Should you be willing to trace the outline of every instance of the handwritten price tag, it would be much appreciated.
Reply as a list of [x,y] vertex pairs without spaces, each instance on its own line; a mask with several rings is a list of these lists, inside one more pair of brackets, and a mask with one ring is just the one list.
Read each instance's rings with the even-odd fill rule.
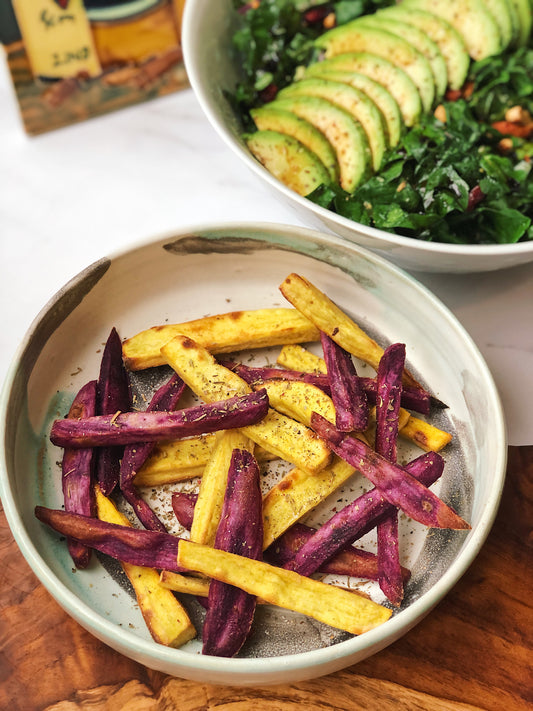
[[17,18],[34,75],[54,79],[72,77],[82,74],[90,76],[98,76],[102,71],[94,44],[90,26],[82,0],[13,0],[13,7]]

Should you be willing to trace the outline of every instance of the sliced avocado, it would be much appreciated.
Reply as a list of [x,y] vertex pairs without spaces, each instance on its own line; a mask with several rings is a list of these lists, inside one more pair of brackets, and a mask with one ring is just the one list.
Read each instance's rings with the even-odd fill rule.
[[276,99],[273,103],[277,108],[290,111],[308,121],[324,134],[336,152],[340,173],[339,181],[342,188],[348,192],[353,192],[360,182],[370,174],[370,150],[366,136],[360,124],[356,122],[348,112],[323,98],[304,96],[296,96],[291,98],[281,99]]
[[440,99],[443,97],[448,85],[447,67],[442,54],[438,45],[430,38],[426,32],[406,22],[389,17],[374,15],[370,15],[363,18],[365,25],[381,28],[393,34],[402,38],[408,42],[425,56],[430,65],[433,75],[435,87],[435,98]]
[[512,48],[516,48],[519,42],[521,29],[520,26],[520,20],[519,15],[517,9],[513,0],[505,0],[509,14],[511,22],[512,28],[512,39],[510,45]]
[[501,36],[501,47],[503,51],[510,46],[514,39],[514,31],[512,18],[508,0],[483,0],[483,2],[490,14],[491,14],[497,25]]
[[326,184],[330,181],[328,171],[316,155],[291,136],[273,131],[266,130],[244,135],[244,139],[251,153],[271,174],[291,189],[303,196],[308,195],[321,184]]
[[520,47],[528,44],[532,27],[532,22],[533,8],[531,4],[531,0],[510,0],[510,1],[514,8],[519,19],[519,34],[517,40],[517,46]]
[[435,96],[435,86],[430,65],[426,58],[406,40],[383,29],[367,26],[357,19],[330,30],[321,35],[315,42],[318,47],[324,49],[326,58],[349,52],[368,52],[387,59],[405,71],[414,82],[419,92],[424,110],[429,112],[432,108]]
[[328,171],[330,178],[333,182],[338,182],[339,174],[339,167],[335,152],[330,143],[318,129],[307,121],[288,111],[278,109],[269,104],[260,108],[252,109],[250,113],[258,130],[263,131],[267,130],[274,131],[291,136],[299,141],[322,161]]
[[346,84],[318,78],[310,78],[298,81],[281,90],[278,94],[279,99],[301,96],[311,96],[323,98],[346,110],[354,119],[360,123],[366,135],[372,156],[372,168],[377,172],[381,166],[386,148],[386,130],[384,120],[376,105],[364,92]]
[[366,75],[356,72],[328,70],[327,66],[320,71],[319,67],[327,62],[317,64],[313,76],[332,81],[345,83],[363,92],[372,99],[380,111],[384,119],[387,135],[387,144],[391,147],[396,146],[400,138],[403,128],[401,112],[397,103],[393,96],[385,87]]
[[467,47],[470,57],[475,60],[479,60],[500,53],[502,48],[500,32],[496,23],[484,4],[482,0],[403,0],[402,6],[424,10],[444,18],[459,32]]
[[422,104],[419,92],[410,77],[401,69],[385,58],[366,52],[355,52],[342,54],[323,61],[308,65],[305,76],[312,76],[326,70],[359,72],[373,79],[387,89],[396,101],[400,109],[404,123],[409,127],[417,123],[422,111]]
[[443,18],[425,11],[407,7],[403,4],[389,7],[378,12],[375,16],[391,17],[413,25],[426,33],[439,47],[446,63],[449,88],[456,90],[461,88],[467,76],[470,64],[470,57],[464,41],[461,36],[451,24]]

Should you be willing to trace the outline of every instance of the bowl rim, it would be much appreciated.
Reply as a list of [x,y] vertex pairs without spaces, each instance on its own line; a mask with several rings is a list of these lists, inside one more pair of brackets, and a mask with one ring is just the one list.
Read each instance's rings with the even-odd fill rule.
[[[213,103],[213,98],[203,86],[197,61],[199,45],[194,39],[195,35],[194,28],[202,19],[202,13],[195,8],[198,3],[207,3],[211,0],[190,0],[185,5],[182,22],[182,47],[185,65],[189,82],[202,109],[215,131],[225,144],[242,159],[247,167],[274,190],[281,193],[288,202],[296,203],[302,210],[309,211],[324,221],[332,223],[349,232],[357,231],[365,237],[382,242],[374,247],[364,245],[368,249],[384,250],[398,248],[406,249],[414,253],[421,252],[451,257],[476,258],[497,257],[505,254],[516,255],[533,252],[533,240],[525,242],[480,245],[433,242],[395,234],[351,220],[319,205],[293,191],[270,173],[246,150],[242,142],[222,126]],[[320,229],[326,229],[323,224]],[[425,267],[416,267],[421,270]]]
[[160,243],[198,233],[215,234],[242,231],[252,232],[257,241],[264,232],[278,236],[290,234],[361,255],[418,292],[458,334],[468,348],[484,378],[496,422],[501,435],[492,482],[476,528],[468,532],[459,555],[433,586],[417,600],[382,625],[365,633],[334,645],[309,651],[270,657],[244,658],[222,658],[193,654],[164,646],[140,637],[100,615],[61,582],[47,565],[32,542],[16,505],[14,492],[10,486],[5,444],[7,433],[6,427],[12,391],[20,360],[32,338],[34,332],[61,295],[73,287],[84,270],[73,277],[50,298],[33,319],[11,362],[0,395],[0,496],[8,524],[21,553],[44,586],[65,611],[100,640],[134,659],[140,657],[151,658],[153,664],[161,663],[174,667],[176,676],[188,671],[228,675],[231,684],[239,677],[260,676],[319,667],[345,657],[349,658],[368,648],[378,651],[403,635],[423,618],[455,585],[473,562],[489,533],[497,513],[505,480],[507,456],[507,435],[503,409],[497,388],[487,364],[471,336],[444,303],[412,275],[374,252],[335,236],[311,228],[275,223],[246,221],[209,223],[186,226],[138,240],[125,247],[112,251],[104,259],[116,262],[136,250],[149,249]]

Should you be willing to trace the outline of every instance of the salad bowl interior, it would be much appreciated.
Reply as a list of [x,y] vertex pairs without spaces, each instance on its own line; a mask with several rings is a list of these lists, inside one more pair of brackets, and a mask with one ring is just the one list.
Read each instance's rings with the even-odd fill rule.
[[[0,474],[0,493],[8,522],[18,545],[37,577],[67,613],[104,643],[146,666],[175,676],[218,684],[288,683],[324,675],[360,661],[398,639],[433,609],[472,563],[490,530],[500,498],[506,463],[506,436],[500,401],[491,374],[472,340],[445,306],[410,275],[350,241],[308,229],[266,224],[236,224],[199,227],[149,240],[126,251],[101,258],[67,284],[40,312],[28,332],[7,377],[1,400],[2,456]],[[234,659],[201,654],[202,606],[189,599],[185,604],[198,630],[197,637],[176,650],[153,641],[120,564],[105,555],[96,555],[86,570],[74,570],[64,539],[35,518],[34,507],[62,508],[61,451],[50,442],[50,424],[66,414],[75,394],[86,381],[97,376],[103,345],[112,326],[124,339],[156,324],[176,323],[230,311],[288,306],[278,288],[289,273],[303,274],[383,345],[405,342],[409,368],[447,407],[434,414],[434,423],[454,436],[444,452],[445,471],[434,490],[471,524],[470,531],[430,530],[406,519],[401,524],[402,557],[412,572],[403,603],[384,624],[354,637],[292,611],[267,605],[259,606],[250,639]],[[147,499],[169,524],[169,531],[184,535],[173,518],[170,498],[174,490],[194,491],[199,479],[194,478],[184,483],[145,491]],[[317,527],[339,501],[352,501],[363,485],[359,476],[309,513],[306,522]],[[373,581],[349,580],[333,581],[371,596],[382,605],[387,603]],[[250,354],[257,364],[272,363],[276,353],[272,350]],[[275,466],[263,475],[263,487],[268,487],[281,473]],[[416,455],[410,443],[400,452],[403,461]],[[363,543],[371,550],[375,543],[371,533]]]
[[[316,229],[325,230],[378,253],[401,267],[412,271],[454,273],[466,273],[498,270],[533,261],[533,240],[510,243],[462,243],[454,238],[439,242],[431,236],[421,239],[394,232],[385,228],[381,229],[350,218],[298,193],[268,171],[249,149],[244,136],[252,129],[243,122],[243,116],[236,104],[235,87],[243,81],[242,57],[237,55],[232,41],[239,23],[233,0],[191,0],[186,5],[183,24],[183,44],[184,58],[191,86],[207,118],[227,147],[239,157],[247,167],[270,192],[294,209],[296,215],[306,224]],[[463,153],[473,150],[466,146]],[[277,50],[272,48],[273,57]],[[508,224],[512,217],[506,218]]]

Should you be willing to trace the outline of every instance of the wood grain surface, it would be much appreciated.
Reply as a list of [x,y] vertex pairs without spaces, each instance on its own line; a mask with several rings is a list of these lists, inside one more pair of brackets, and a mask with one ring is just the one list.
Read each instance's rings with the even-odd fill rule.
[[357,710],[374,711],[525,711],[533,708],[532,650],[533,634],[532,594],[533,447],[510,448],[506,486],[496,522],[479,556],[454,588],[429,616],[396,643],[365,661],[340,672],[311,681],[287,685],[246,688],[218,686],[173,678],[150,670],[118,654],[86,632],[63,611],[40,584],[18,550],[0,509],[0,709],[15,711],[207,711],[297,711]]

